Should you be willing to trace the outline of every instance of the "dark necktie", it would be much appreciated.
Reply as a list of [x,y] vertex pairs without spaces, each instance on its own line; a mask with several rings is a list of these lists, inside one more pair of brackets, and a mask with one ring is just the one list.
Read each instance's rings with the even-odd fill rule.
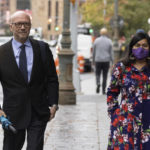
[[23,75],[26,82],[28,82],[28,77],[27,66],[27,62],[25,50],[25,45],[23,45],[19,48],[21,48],[21,50],[19,58],[19,68]]

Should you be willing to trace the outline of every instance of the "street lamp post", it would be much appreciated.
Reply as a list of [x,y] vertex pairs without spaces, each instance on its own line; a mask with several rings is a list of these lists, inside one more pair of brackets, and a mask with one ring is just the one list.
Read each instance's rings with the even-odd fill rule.
[[71,42],[72,40],[71,48],[74,52],[73,65],[73,83],[76,90],[76,93],[80,93],[81,92],[80,77],[80,73],[78,69],[77,54],[77,31],[78,33],[77,29],[78,15],[78,1],[76,0],[72,0],[70,11],[70,21],[71,37]]
[[105,23],[106,17],[106,10],[107,0],[104,0],[104,8],[103,13],[104,21],[104,25],[106,25],[106,21]]
[[62,38],[61,42],[61,46],[62,48],[58,54],[59,58],[59,67],[60,71],[59,78],[60,87],[59,90],[59,103],[62,104],[75,104],[76,102],[76,96],[75,91],[72,80],[72,62],[74,54],[74,53],[71,49],[71,45],[70,28],[70,0],[64,0],[64,6],[63,25]]
[[116,58],[114,58],[116,62],[120,57],[120,52],[118,44],[119,32],[118,17],[118,0],[114,0],[114,46],[113,44],[114,50],[114,56]]

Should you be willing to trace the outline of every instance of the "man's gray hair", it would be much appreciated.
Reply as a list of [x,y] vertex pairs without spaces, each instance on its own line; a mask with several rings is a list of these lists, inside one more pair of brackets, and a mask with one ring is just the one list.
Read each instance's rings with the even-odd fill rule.
[[100,32],[101,35],[107,35],[108,32],[107,27],[106,29],[105,27],[101,29]]
[[29,18],[31,22],[31,16],[25,12],[23,11],[18,11],[14,12],[10,17],[9,19],[10,25],[12,23],[14,18],[19,15],[22,14],[27,15],[25,16],[29,17]]

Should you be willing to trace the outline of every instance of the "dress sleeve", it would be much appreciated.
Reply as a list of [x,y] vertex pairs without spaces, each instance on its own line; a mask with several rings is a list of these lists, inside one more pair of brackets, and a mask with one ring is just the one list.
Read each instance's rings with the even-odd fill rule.
[[118,97],[120,93],[120,82],[122,74],[122,71],[121,66],[124,64],[120,63],[117,63],[114,67],[112,72],[111,79],[109,86],[107,90],[107,99],[108,111],[108,115],[111,117],[115,110],[119,107],[118,102]]

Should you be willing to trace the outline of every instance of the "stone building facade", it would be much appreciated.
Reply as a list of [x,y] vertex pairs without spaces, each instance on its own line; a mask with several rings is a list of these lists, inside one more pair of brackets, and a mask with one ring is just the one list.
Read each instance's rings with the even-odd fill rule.
[[[17,10],[24,10],[30,13],[32,17],[32,28],[42,28],[43,38],[50,40],[55,39],[57,39],[58,35],[61,34],[62,30],[63,22],[63,0],[28,0],[29,2],[25,5],[25,1],[27,2],[27,0],[15,0],[10,0],[10,14],[11,14]],[[27,7],[25,9],[24,5],[25,6]],[[20,1],[19,3],[17,2]],[[23,5],[20,5],[21,4]],[[21,6],[18,6],[19,5]]]
[[9,0],[0,0],[0,35],[4,35],[5,33],[5,29],[8,28],[9,18]]

